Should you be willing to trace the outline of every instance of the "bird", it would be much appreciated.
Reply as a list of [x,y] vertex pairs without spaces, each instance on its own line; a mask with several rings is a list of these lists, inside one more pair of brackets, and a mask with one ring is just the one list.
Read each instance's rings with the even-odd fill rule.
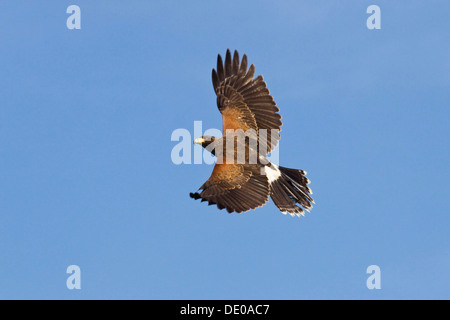
[[255,67],[252,63],[248,68],[248,61],[246,53],[240,60],[237,49],[233,54],[227,49],[224,62],[219,53],[217,59],[217,67],[212,69],[212,84],[217,97],[217,106],[222,116],[222,137],[203,136],[194,140],[194,144],[198,144],[217,157],[216,162],[210,177],[196,192],[191,192],[190,197],[212,205],[216,205],[218,209],[224,209],[229,213],[241,213],[261,207],[267,203],[270,197],[281,213],[299,217],[305,214],[304,210],[310,211],[314,202],[311,190],[308,185],[311,181],[306,177],[307,171],[283,167],[270,162],[267,155],[278,145],[282,123],[279,109],[269,91],[262,75],[255,76]]

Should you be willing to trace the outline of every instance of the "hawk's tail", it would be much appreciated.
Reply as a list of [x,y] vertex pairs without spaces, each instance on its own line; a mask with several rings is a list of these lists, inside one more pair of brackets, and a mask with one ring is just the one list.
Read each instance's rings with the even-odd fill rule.
[[[268,177],[270,185],[270,195],[273,201],[280,211],[285,214],[288,213],[292,216],[297,215],[297,216],[304,215],[303,209],[308,211],[312,208],[312,204],[314,201],[310,195],[312,192],[308,185],[310,183],[309,179],[305,177],[306,172],[302,170],[274,166],[273,163],[270,168],[266,169],[266,173]],[[301,207],[297,205],[298,203]]]

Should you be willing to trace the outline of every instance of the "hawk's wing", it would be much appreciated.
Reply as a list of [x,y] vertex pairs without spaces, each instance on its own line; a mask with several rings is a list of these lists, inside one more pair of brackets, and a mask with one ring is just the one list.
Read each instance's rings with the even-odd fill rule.
[[195,199],[202,199],[202,201],[208,201],[209,205],[216,204],[219,209],[225,209],[230,213],[234,211],[239,213],[254,209],[265,204],[268,200],[269,192],[269,187],[267,177],[260,174],[260,165],[234,164],[216,164],[210,178],[202,185],[200,193],[191,193],[190,196]]
[[[217,95],[217,105],[223,117],[223,133],[225,136],[227,128],[235,130],[240,129],[244,130],[253,129],[260,135],[261,140],[266,137],[267,153],[270,153],[276,146],[280,137],[279,133],[282,125],[281,117],[278,113],[279,110],[271,95],[261,74],[254,79],[255,68],[253,64],[247,69],[247,58],[245,54],[240,62],[237,50],[235,51],[232,59],[229,49],[227,51],[224,64],[220,55],[218,55],[217,70],[212,69],[212,80],[215,91]],[[267,137],[264,132],[260,132],[261,128],[267,130]]]

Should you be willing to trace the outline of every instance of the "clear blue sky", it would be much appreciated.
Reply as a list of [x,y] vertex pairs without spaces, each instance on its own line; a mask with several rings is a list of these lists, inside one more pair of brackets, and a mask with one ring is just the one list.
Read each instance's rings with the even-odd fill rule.
[[[4,0],[0,4],[0,298],[18,299],[365,299],[450,298],[449,140],[450,98],[450,3],[443,1],[209,1],[26,1]],[[314,209],[302,219],[282,215],[271,202],[258,210],[239,215],[217,210],[188,197],[210,176],[212,165],[176,165],[171,162],[172,132],[179,127],[192,131],[195,120],[202,120],[204,129],[222,127],[210,76],[218,53],[224,54],[227,48],[247,54],[259,74],[263,74],[282,114],[284,122],[279,152],[280,165],[307,170],[316,202]],[[373,3],[381,7],[381,30],[366,29],[366,8]],[[66,267],[75,264],[81,268],[81,290],[66,289]],[[81,7],[81,30],[66,29],[67,8],[72,3]],[[374,264],[381,268],[381,290],[368,290],[366,268]]]

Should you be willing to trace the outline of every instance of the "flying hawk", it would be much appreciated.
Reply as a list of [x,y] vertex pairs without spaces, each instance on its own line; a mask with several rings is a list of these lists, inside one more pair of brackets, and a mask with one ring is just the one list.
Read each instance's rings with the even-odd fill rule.
[[262,75],[254,77],[255,69],[253,64],[247,68],[247,57],[244,53],[241,62],[237,50],[233,55],[227,50],[224,64],[220,54],[217,60],[217,70],[212,69],[212,80],[214,89],[217,96],[217,105],[222,115],[223,123],[223,138],[204,136],[197,139],[193,142],[199,144],[216,156],[217,160],[210,178],[199,188],[199,192],[190,193],[191,198],[207,201],[209,205],[216,204],[219,209],[225,209],[230,213],[234,212],[241,213],[264,205],[270,196],[275,204],[282,213],[297,216],[304,215],[304,209],[309,211],[312,207],[313,200],[311,196],[312,192],[308,185],[310,181],[305,177],[306,171],[281,167],[269,162],[267,156],[277,145],[280,138],[279,132],[282,125],[278,107],[270,94]]

